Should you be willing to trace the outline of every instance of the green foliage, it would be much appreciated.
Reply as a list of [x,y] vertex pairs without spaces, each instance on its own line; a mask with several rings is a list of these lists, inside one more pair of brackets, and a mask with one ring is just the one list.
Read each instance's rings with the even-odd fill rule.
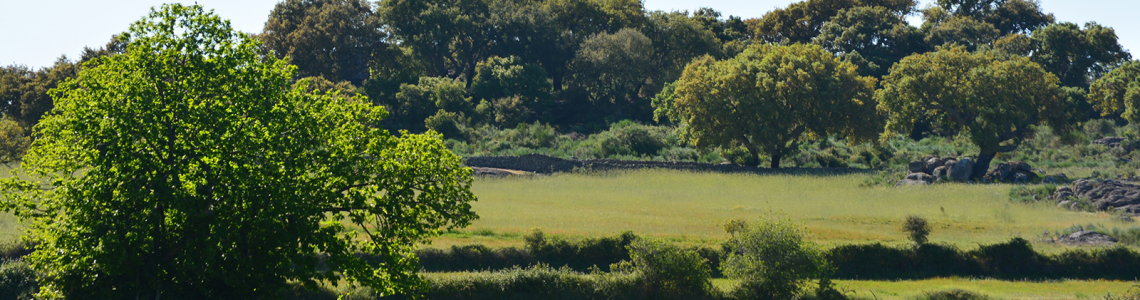
[[460,276],[432,279],[424,296],[429,299],[445,300],[452,299],[470,300],[475,299],[598,299],[644,299],[642,291],[642,280],[638,274],[614,273],[600,273],[586,274],[574,271],[567,268],[555,269],[547,265],[539,265],[528,268],[515,268],[502,271],[478,273]]
[[384,52],[388,35],[382,27],[380,19],[373,11],[373,5],[367,1],[359,0],[290,0],[278,3],[270,13],[262,32],[258,37],[267,49],[280,58],[288,57],[290,62],[298,67],[298,73],[303,77],[320,76],[335,81],[349,81],[355,85],[362,85],[369,77],[369,63],[375,55]]
[[0,164],[7,164],[21,160],[27,149],[30,145],[30,138],[26,133],[27,131],[16,120],[5,117],[0,119]]
[[35,296],[39,289],[39,285],[36,273],[29,264],[21,260],[12,260],[4,259],[0,261],[0,298],[18,300],[27,300],[36,299]]
[[1126,63],[1110,72],[1093,83],[1090,89],[1089,99],[1097,108],[1107,114],[1121,113],[1122,117],[1133,123],[1140,123],[1140,61],[1133,60]]
[[520,58],[512,56],[506,58],[492,57],[485,61],[481,62],[477,65],[476,75],[472,84],[472,94],[475,99],[492,100],[507,97],[517,96],[523,99],[521,106],[528,108],[539,106],[549,106],[551,86],[546,71],[536,64],[524,63]]
[[753,27],[753,33],[757,39],[767,43],[809,43],[820,34],[823,24],[839,14],[840,10],[863,6],[871,7],[880,6],[899,16],[909,14],[917,5],[917,1],[909,0],[808,0],[793,3],[784,8],[772,10],[764,15]]
[[637,120],[650,120],[652,110],[646,101],[642,101],[641,87],[649,76],[655,52],[653,43],[646,35],[635,29],[626,28],[612,34],[599,33],[583,41],[571,65],[575,80],[588,95],[592,104],[609,110],[605,114],[618,118],[631,118]]
[[930,292],[925,292],[917,299],[922,300],[987,300],[991,298],[976,292],[958,289],[952,289],[950,290],[946,290]]
[[425,119],[425,127],[441,134],[446,138],[453,139],[465,139],[464,132],[466,128],[466,119],[459,113],[449,112],[441,109],[434,115]]
[[465,226],[476,217],[471,210],[470,171],[434,137],[410,134],[393,137],[378,126],[387,113],[357,98],[304,92],[302,87],[288,89],[295,70],[286,61],[261,55],[257,40],[231,29],[229,23],[197,6],[164,5],[130,27],[125,53],[101,59],[52,91],[57,109],[36,126],[37,140],[24,158],[21,176],[0,180],[3,209],[28,221],[26,237],[38,246],[26,259],[41,276],[40,298],[127,298],[141,294],[180,298],[270,298],[293,282],[315,289],[321,282],[347,282],[371,287],[381,294],[412,291],[421,285],[412,249],[445,227]]
[[883,89],[876,92],[879,108],[890,117],[882,138],[909,133],[915,125],[915,120],[930,119],[939,124],[948,124],[961,130],[981,149],[971,177],[979,177],[987,171],[991,160],[997,153],[1015,151],[1019,143],[1031,133],[1035,125],[1046,124],[1061,132],[1067,132],[1072,125],[1072,120],[1061,96],[1057,78],[1025,57],[1013,57],[1003,61],[991,53],[966,52],[964,46],[940,47],[938,51],[907,57],[894,67],[882,83]]
[[394,118],[402,121],[408,127],[415,130],[422,130],[421,124],[429,117],[441,110],[457,113],[468,113],[474,108],[470,98],[466,96],[464,83],[443,77],[420,77],[418,84],[400,84],[400,90],[395,96],[396,102],[390,108],[395,111]]
[[1060,80],[1060,85],[1087,88],[1094,79],[1102,76],[1130,59],[1131,55],[1119,44],[1114,29],[1092,22],[1086,23],[1083,29],[1075,23],[1064,22],[1051,25],[1034,30],[1031,36],[1035,50],[1030,58],[1051,73],[1056,75]]
[[1057,184],[1044,184],[1037,186],[1026,186],[1022,185],[1011,187],[1009,194],[1010,200],[1015,202],[1030,203],[1035,203],[1039,201],[1044,201],[1053,194],[1053,193],[1057,188]]
[[873,88],[875,79],[858,75],[855,66],[841,61],[832,54],[815,45],[796,44],[788,46],[756,45],[731,60],[717,61],[707,56],[690,63],[677,83],[671,118],[681,123],[693,145],[700,148],[744,146],[757,162],[761,151],[771,157],[771,168],[779,168],[782,157],[794,154],[801,142],[835,134],[853,143],[872,139],[879,131],[878,115],[874,111]]
[[820,35],[812,40],[832,52],[850,55],[856,55],[866,61],[859,64],[862,75],[879,77],[886,74],[892,65],[912,53],[925,52],[925,44],[918,29],[907,24],[903,18],[887,8],[879,6],[871,7],[864,6],[840,10],[837,14],[822,26]]
[[628,245],[632,265],[629,271],[638,273],[645,283],[648,297],[656,299],[692,299],[709,293],[713,288],[710,278],[711,272],[708,262],[695,251],[680,247],[664,241],[644,238],[638,238]]
[[831,288],[829,278],[831,269],[821,250],[809,241],[804,240],[805,230],[787,220],[756,221],[723,244],[728,255],[721,267],[727,277],[741,280],[740,285],[734,293],[737,299],[793,299],[802,293],[810,282],[815,281],[819,282],[819,290],[824,291]]
[[930,226],[925,218],[914,215],[908,215],[903,224],[903,230],[916,245],[924,245],[928,240],[928,236],[931,230]]

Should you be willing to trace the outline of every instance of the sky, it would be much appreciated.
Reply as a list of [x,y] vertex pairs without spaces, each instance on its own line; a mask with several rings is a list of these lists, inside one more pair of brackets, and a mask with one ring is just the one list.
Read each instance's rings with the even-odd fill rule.
[[[273,6],[280,0],[199,0],[195,1],[129,0],[97,1],[83,0],[0,0],[0,65],[20,64],[35,68],[49,66],[63,54],[74,61],[85,47],[97,48],[107,43],[111,35],[127,30],[130,24],[146,15],[151,7],[171,2],[190,4],[199,3],[229,21],[236,30],[254,33],[260,32]],[[1135,15],[1140,9],[1140,1],[1130,0],[1040,0],[1044,11],[1055,15],[1058,21],[1082,24],[1091,20],[1114,28],[1124,48],[1134,52],[1140,51],[1140,19]],[[710,7],[728,15],[757,19],[772,9],[783,7],[800,0],[643,0],[647,10],[694,10],[701,7]],[[936,0],[920,0],[920,8],[932,4]],[[920,20],[913,16],[910,20],[917,27]]]

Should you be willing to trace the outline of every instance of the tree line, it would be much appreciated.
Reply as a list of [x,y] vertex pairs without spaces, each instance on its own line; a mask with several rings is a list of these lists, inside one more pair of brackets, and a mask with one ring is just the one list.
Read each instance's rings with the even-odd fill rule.
[[[276,4],[258,37],[263,54],[287,59],[298,68],[297,79],[314,76],[312,89],[355,92],[388,109],[385,128],[420,132],[431,128],[451,138],[461,138],[461,128],[487,125],[505,127],[536,122],[549,124],[564,132],[592,133],[620,120],[678,125],[686,121],[662,118],[662,107],[675,92],[686,66],[734,59],[761,45],[813,45],[840,62],[855,66],[855,73],[843,76],[859,76],[860,96],[890,90],[891,70],[905,58],[952,48],[964,53],[990,53],[996,61],[1019,60],[1036,65],[1057,78],[1057,84],[1067,101],[1063,108],[1073,123],[1106,115],[1117,118],[1132,115],[1121,103],[1096,106],[1087,99],[1093,83],[1132,59],[1120,45],[1113,29],[1091,22],[1084,25],[1058,22],[1034,0],[945,0],[921,9],[914,0],[807,0],[768,12],[762,18],[744,19],[704,7],[695,11],[647,11],[639,0],[389,0],[374,2],[359,0],[289,0]],[[835,127],[854,133],[858,142],[881,132],[865,125],[890,125],[889,132],[920,138],[925,134],[956,135],[968,114],[949,118],[937,117],[939,109],[914,111],[902,127],[885,110],[867,109],[845,112],[845,117],[809,121],[788,110],[778,114],[772,107],[759,107],[749,127],[787,127],[786,133],[756,137],[772,143],[760,147],[738,135],[727,140],[692,140],[693,144],[748,152],[758,165],[761,155],[771,159],[774,168],[795,142],[834,131],[796,127],[793,123]],[[0,69],[0,112],[30,133],[28,129],[53,107],[47,91],[62,79],[71,77],[92,58],[122,52],[122,42],[116,37],[102,49],[86,49],[77,63],[61,57],[55,65],[37,71],[17,64]],[[1116,92],[1094,92],[1095,96],[1135,97],[1128,87],[1134,76],[1114,75],[1104,87]],[[923,21],[918,27],[907,23],[905,17],[920,14]],[[996,101],[989,98],[967,105],[984,106]],[[990,152],[1007,149],[989,145]],[[985,142],[1000,144],[1010,138]],[[792,103],[806,98],[798,94]]]

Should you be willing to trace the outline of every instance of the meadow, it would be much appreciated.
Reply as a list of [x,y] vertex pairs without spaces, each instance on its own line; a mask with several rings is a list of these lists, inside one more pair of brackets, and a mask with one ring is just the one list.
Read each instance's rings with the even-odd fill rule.
[[1032,240],[1040,251],[1049,252],[1064,249],[1061,245],[1037,241],[1045,231],[1055,232],[1071,226],[1092,224],[1104,228],[1132,226],[1104,213],[1075,212],[1059,209],[1047,201],[1029,204],[1009,202],[1009,185],[942,184],[922,187],[859,186],[870,174],[825,175],[770,175],[703,173],[661,170],[641,170],[624,172],[555,174],[526,177],[477,177],[472,188],[480,200],[472,205],[480,217],[469,228],[438,237],[431,247],[478,243],[493,246],[521,245],[521,234],[537,227],[550,234],[572,237],[590,237],[616,234],[628,230],[640,235],[664,238],[687,244],[715,244],[728,236],[721,225],[730,219],[787,218],[806,227],[815,241],[825,245],[877,242],[895,244],[907,242],[900,224],[907,215],[919,215],[929,220],[933,229],[931,242],[948,243],[964,249],[1005,241],[1017,236]]

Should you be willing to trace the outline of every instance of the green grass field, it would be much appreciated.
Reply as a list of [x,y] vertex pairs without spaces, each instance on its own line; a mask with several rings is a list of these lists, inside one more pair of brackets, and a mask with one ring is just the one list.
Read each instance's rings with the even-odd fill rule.
[[[480,243],[496,246],[521,244],[521,234],[535,227],[553,234],[579,237],[609,235],[631,230],[640,235],[663,237],[687,243],[715,243],[726,237],[720,224],[735,218],[754,220],[762,216],[787,217],[807,227],[816,241],[825,244],[839,244],[873,242],[902,243],[907,241],[900,229],[901,221],[909,214],[921,215],[932,223],[931,241],[949,243],[968,249],[984,244],[1005,241],[1014,236],[1035,240],[1045,231],[1055,231],[1077,224],[1095,224],[1099,227],[1125,227],[1130,225],[1113,220],[1109,214],[1065,211],[1045,202],[1037,204],[1021,204],[1008,202],[1009,185],[944,184],[924,187],[860,187],[859,183],[868,175],[768,175],[701,173],[679,171],[647,170],[596,174],[564,174],[512,178],[478,177],[472,188],[480,200],[472,205],[481,218],[463,232],[445,235],[437,239],[433,247],[457,244]],[[1037,243],[1037,248],[1047,251],[1063,247],[1050,243]]]

